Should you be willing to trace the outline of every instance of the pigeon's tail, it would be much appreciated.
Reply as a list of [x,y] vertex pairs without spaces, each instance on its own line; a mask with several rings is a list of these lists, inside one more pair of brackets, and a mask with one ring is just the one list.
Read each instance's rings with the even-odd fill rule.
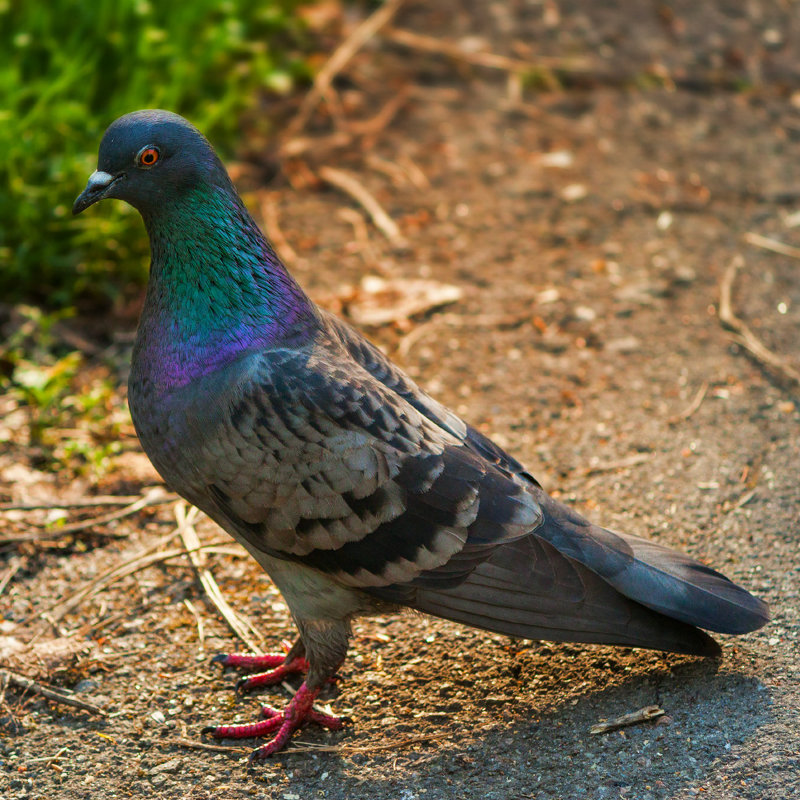
[[719,646],[698,627],[725,633],[744,633],[760,627],[768,621],[768,607],[722,575],[680,553],[640,538],[612,533],[590,523],[542,492],[541,500],[546,521],[532,535],[499,547],[457,587],[439,589],[430,584],[418,589],[413,605],[421,611],[497,632],[525,638],[626,645],[691,654],[716,656]]
[[653,542],[632,536],[613,533],[588,522],[575,512],[539,490],[547,522],[543,529],[537,532],[564,555],[588,567],[624,595],[659,613],[700,628],[727,634],[742,634],[762,627],[769,619],[768,606],[719,573],[684,554]]

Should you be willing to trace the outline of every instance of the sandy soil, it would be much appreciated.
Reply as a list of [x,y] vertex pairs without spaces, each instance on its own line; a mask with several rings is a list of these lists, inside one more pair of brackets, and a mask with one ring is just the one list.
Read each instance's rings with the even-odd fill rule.
[[[397,26],[451,40],[480,37],[488,50],[528,60],[544,54],[584,56],[603,66],[594,78],[585,76],[516,95],[505,74],[381,44],[357,59],[339,88],[354,117],[367,116],[403,86],[412,88],[407,104],[370,146],[314,153],[303,160],[313,170],[326,163],[352,171],[400,225],[408,247],[392,247],[372,225],[361,245],[342,209],[356,206],[340,192],[303,181],[298,161],[272,183],[281,229],[300,259],[293,271],[317,298],[346,309],[344,284],[357,285],[366,273],[400,281],[421,277],[460,286],[462,300],[403,325],[376,326],[367,331],[421,383],[525,462],[545,485],[606,526],[649,536],[703,558],[772,603],[774,621],[755,635],[724,638],[724,658],[718,663],[635,650],[516,641],[410,615],[361,622],[330,704],[353,720],[341,734],[308,729],[297,739],[329,749],[295,749],[249,771],[240,761],[248,747],[216,752],[190,748],[206,723],[256,719],[259,699],[278,704],[288,695],[279,688],[256,697],[236,698],[233,673],[220,674],[208,657],[240,646],[208,602],[186,561],[159,564],[114,583],[67,614],[58,626],[89,648],[50,680],[107,710],[104,719],[8,689],[0,725],[0,794],[7,798],[395,798],[399,800],[550,798],[800,798],[799,612],[800,394],[747,355],[718,322],[719,282],[734,257],[744,258],[732,294],[734,309],[766,344],[800,369],[800,287],[798,260],[746,243],[748,231],[800,247],[800,55],[796,4],[773,2],[648,5],[620,2],[445,3],[421,4],[400,13]],[[0,597],[6,636],[43,625],[37,617],[66,594],[153,544],[175,527],[170,506],[158,506],[115,524],[119,539],[99,538],[31,554]],[[216,555],[208,562],[228,601],[254,623],[272,648],[292,631],[285,605],[255,564],[234,555]],[[155,481],[140,455],[129,452],[96,492],[134,494]],[[665,709],[660,721],[601,736],[589,735],[592,724],[652,704]],[[25,450],[6,450],[2,464],[6,499],[26,499],[8,459],[24,464]],[[220,537],[210,521],[197,527],[203,541]],[[6,551],[0,572],[21,555]]]

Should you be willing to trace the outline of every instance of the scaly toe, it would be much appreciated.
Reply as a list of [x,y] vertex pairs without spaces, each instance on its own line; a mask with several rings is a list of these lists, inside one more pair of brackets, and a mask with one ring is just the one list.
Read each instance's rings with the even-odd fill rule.
[[339,730],[344,726],[341,719],[314,709],[313,703],[319,693],[319,689],[309,689],[304,682],[288,705],[285,710],[281,711],[266,705],[262,707],[261,712],[266,719],[260,722],[242,725],[220,726],[209,726],[202,731],[216,738],[245,738],[263,736],[274,733],[274,738],[251,753],[250,760],[261,760],[283,749],[289,741],[293,733],[305,724],[310,722],[318,724],[330,730]]
[[296,674],[304,674],[308,669],[308,663],[305,658],[297,657],[288,662],[282,662],[271,671],[249,676],[245,676],[238,681],[236,687],[238,692],[243,693],[262,686],[271,686],[282,682],[286,677]]
[[211,663],[219,663],[226,667],[232,667],[246,670],[255,671],[276,668],[284,664],[286,656],[281,654],[272,653],[260,654],[231,653],[229,654],[219,654],[211,658]]
[[281,712],[278,716],[260,722],[225,726],[208,726],[204,728],[201,733],[208,734],[217,739],[228,738],[236,739],[261,737],[271,733],[282,726],[283,716]]

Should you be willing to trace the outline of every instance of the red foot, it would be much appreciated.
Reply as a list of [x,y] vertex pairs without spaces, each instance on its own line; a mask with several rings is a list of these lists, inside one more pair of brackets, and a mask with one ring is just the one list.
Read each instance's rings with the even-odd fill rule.
[[307,673],[309,666],[307,660],[299,656],[287,661],[287,657],[291,649],[291,645],[285,640],[282,644],[285,651],[283,655],[274,653],[257,655],[236,653],[216,656],[212,660],[224,665],[251,671],[265,669],[269,671],[239,679],[236,687],[238,691],[243,692],[263,686],[274,685],[280,683],[289,675]]
[[308,722],[313,722],[331,730],[339,730],[343,727],[342,719],[316,711],[311,707],[320,690],[309,689],[304,682],[283,712],[267,706],[262,707],[262,714],[269,719],[256,723],[227,726],[210,726],[204,729],[202,733],[209,733],[216,738],[247,738],[264,736],[277,730],[272,740],[252,752],[250,759],[263,759],[281,750],[288,742],[293,732]]

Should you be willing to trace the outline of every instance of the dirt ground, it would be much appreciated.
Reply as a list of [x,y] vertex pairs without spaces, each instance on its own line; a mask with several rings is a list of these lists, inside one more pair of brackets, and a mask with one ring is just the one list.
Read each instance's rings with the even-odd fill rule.
[[[356,316],[359,282],[367,274],[398,282],[423,278],[461,287],[459,301],[404,322],[371,326],[367,332],[429,390],[524,461],[545,485],[605,526],[649,536],[706,560],[771,603],[772,624],[743,638],[724,637],[720,663],[637,650],[516,641],[409,614],[360,622],[330,704],[352,720],[341,734],[306,728],[293,750],[249,770],[241,759],[256,742],[222,743],[223,751],[197,749],[203,724],[256,720],[260,700],[280,705],[288,695],[281,687],[241,699],[232,692],[236,675],[216,669],[209,656],[242,647],[208,601],[186,558],[162,562],[113,582],[50,625],[55,603],[113,567],[158,544],[175,526],[172,505],[155,506],[102,528],[118,537],[89,536],[43,550],[5,548],[0,577],[18,567],[0,596],[3,637],[68,633],[84,649],[48,680],[105,709],[104,718],[6,688],[0,721],[0,795],[5,798],[216,798],[470,800],[606,798],[800,798],[800,611],[800,391],[747,354],[719,322],[720,281],[735,258],[742,258],[732,291],[733,309],[768,347],[800,370],[800,266],[796,251],[773,253],[752,234],[800,248],[800,15],[794,2],[471,2],[408,5],[394,22],[399,28],[518,59],[582,57],[603,68],[572,76],[546,70],[519,84],[506,73],[374,40],[337,81],[343,114],[367,119],[397,92],[408,91],[406,101],[386,129],[337,150],[318,149],[289,161],[269,186],[281,232],[298,257],[292,270],[318,300]],[[158,480],[130,441],[112,473],[93,485],[35,473],[21,444],[4,445],[0,462],[1,499],[20,502],[87,493],[135,495]],[[267,650],[292,633],[286,606],[260,570],[230,547],[207,561],[225,597],[262,634]],[[379,200],[408,243],[394,246],[370,223],[353,227],[352,199],[308,178],[323,164],[348,170]],[[591,725],[654,703],[666,712],[660,720],[597,737]],[[251,144],[240,168],[244,188],[275,165]],[[220,539],[219,530],[205,519],[196,526],[202,542]],[[23,530],[32,515],[7,511],[7,529]],[[129,338],[116,336],[121,379]],[[324,119],[307,132],[324,136]]]

